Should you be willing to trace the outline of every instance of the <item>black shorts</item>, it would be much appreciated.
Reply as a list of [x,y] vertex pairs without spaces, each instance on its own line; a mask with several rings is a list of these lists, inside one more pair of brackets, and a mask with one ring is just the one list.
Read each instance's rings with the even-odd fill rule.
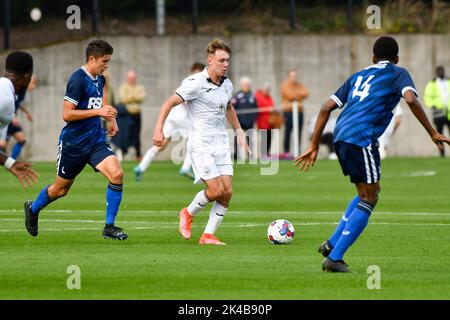
[[367,147],[361,147],[356,145],[343,142],[339,142],[335,143],[335,150],[339,160],[343,173],[345,176],[349,175],[351,183],[361,183],[372,184],[377,183],[380,179],[380,156],[377,143],[373,143]]
[[58,146],[57,167],[57,175],[65,179],[72,180],[82,171],[88,163],[95,171],[99,171],[94,168],[106,158],[110,156],[115,154],[112,150],[109,144],[105,143],[101,143],[96,145],[92,149],[87,152],[80,152],[74,149],[70,148],[64,148],[61,141]]
[[23,131],[22,127],[19,125],[17,126],[10,123],[8,126],[7,130],[6,141],[9,141],[12,136],[17,133]]

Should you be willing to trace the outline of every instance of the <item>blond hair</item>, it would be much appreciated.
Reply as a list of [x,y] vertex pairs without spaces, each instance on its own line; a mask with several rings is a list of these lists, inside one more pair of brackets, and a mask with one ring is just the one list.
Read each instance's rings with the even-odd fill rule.
[[214,54],[217,50],[221,50],[225,51],[229,54],[231,54],[232,50],[231,49],[223,40],[217,38],[215,39],[209,43],[206,49],[207,53],[207,55],[212,54]]

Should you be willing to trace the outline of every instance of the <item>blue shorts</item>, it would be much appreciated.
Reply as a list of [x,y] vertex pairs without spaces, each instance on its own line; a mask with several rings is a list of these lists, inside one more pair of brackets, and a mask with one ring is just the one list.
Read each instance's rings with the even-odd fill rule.
[[8,125],[7,132],[6,141],[9,141],[11,137],[15,135],[17,133],[23,131],[22,127],[20,125],[16,126],[11,123]]
[[343,173],[345,176],[349,175],[351,183],[361,183],[372,184],[377,183],[380,179],[380,155],[378,149],[378,144],[372,144],[367,147],[362,147],[340,141],[335,143],[335,150],[339,160]]
[[96,145],[92,149],[87,152],[80,153],[79,151],[66,147],[65,149],[62,145],[62,141],[58,146],[57,167],[57,175],[65,179],[72,180],[83,170],[86,164],[88,164],[97,172],[98,170],[94,168],[100,163],[107,157],[115,154],[112,150],[109,144],[105,143],[101,143]]

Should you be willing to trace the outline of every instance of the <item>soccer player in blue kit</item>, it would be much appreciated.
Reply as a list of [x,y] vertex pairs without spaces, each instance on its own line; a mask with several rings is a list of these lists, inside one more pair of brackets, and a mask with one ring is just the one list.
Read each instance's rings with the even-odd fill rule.
[[374,64],[352,75],[322,107],[317,120],[309,149],[295,160],[295,164],[301,170],[306,172],[314,163],[317,157],[320,137],[332,111],[338,108],[343,108],[338,118],[334,133],[334,142],[340,165],[344,175],[350,175],[350,181],[356,185],[357,194],[349,204],[336,229],[329,239],[323,242],[319,247],[319,251],[325,258],[321,269],[330,272],[349,272],[347,265],[344,261],[343,257],[348,248],[355,242],[368,223],[369,218],[375,207],[380,190],[380,156],[378,150],[378,138],[382,135],[393,116],[393,110],[399,101],[403,97],[414,115],[430,136],[433,142],[442,150],[444,142],[450,145],[450,140],[436,131],[429,122],[424,112],[413,82],[407,70],[395,65],[399,62],[398,54],[399,48],[395,39],[388,36],[382,36],[375,41],[373,48],[373,60]]
[[101,172],[109,181],[106,192],[106,222],[103,232],[103,237],[111,239],[124,240],[128,237],[121,228],[114,225],[115,219],[122,199],[123,179],[123,171],[117,157],[112,151],[106,140],[105,130],[101,125],[101,117],[107,121],[107,131],[110,136],[115,135],[118,131],[116,120],[117,112],[114,107],[107,105],[102,105],[103,88],[105,84],[105,78],[102,73],[107,69],[114,49],[107,42],[100,40],[95,40],[90,42],[86,49],[86,64],[74,72],[69,79],[64,100],[63,120],[68,124],[63,128],[59,138],[57,165],[57,176],[54,183],[43,188],[35,201],[26,201],[24,205],[25,215],[25,226],[30,235],[37,236],[38,232],[38,218],[40,211],[50,203],[67,194],[73,183],[75,178],[83,169],[87,163],[96,171]]

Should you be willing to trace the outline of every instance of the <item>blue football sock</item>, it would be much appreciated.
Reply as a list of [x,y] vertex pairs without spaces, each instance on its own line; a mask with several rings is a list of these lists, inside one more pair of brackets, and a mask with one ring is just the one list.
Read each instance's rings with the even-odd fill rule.
[[123,185],[121,184],[115,184],[109,183],[106,193],[106,202],[107,200],[106,209],[106,224],[111,225],[109,224],[114,224],[116,216],[118,212],[122,198]]
[[361,200],[357,206],[349,217],[346,225],[336,245],[329,256],[330,259],[334,261],[338,261],[343,259],[343,256],[348,249],[354,242],[365,228],[367,226],[369,218],[375,206],[367,202]]
[[53,201],[49,196],[48,193],[49,184],[42,189],[40,193],[36,199],[33,203],[31,209],[32,214],[37,214],[50,203]]
[[329,241],[333,247],[334,248],[338,241],[345,227],[349,217],[360,201],[360,199],[359,195],[356,195],[353,199],[348,205],[346,210],[339,223],[335,231],[329,239]]
[[11,158],[16,159],[20,156],[22,149],[25,144],[25,142],[19,143],[19,142],[15,144],[11,153]]

